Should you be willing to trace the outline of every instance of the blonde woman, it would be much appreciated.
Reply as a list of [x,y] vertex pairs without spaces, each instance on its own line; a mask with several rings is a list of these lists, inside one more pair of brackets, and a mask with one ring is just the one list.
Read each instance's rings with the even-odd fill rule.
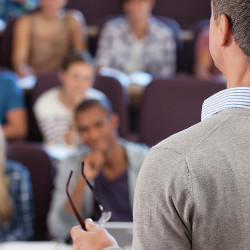
[[27,240],[31,238],[33,234],[33,203],[32,188],[29,173],[27,169],[20,164],[14,161],[6,160],[5,141],[3,133],[0,126],[0,242],[11,241],[23,240]]

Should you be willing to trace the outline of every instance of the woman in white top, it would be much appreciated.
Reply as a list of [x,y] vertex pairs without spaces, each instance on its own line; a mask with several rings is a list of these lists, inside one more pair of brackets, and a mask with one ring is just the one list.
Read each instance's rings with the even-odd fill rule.
[[59,72],[58,76],[61,83],[61,86],[53,88],[44,92],[37,100],[34,105],[34,113],[43,136],[44,142],[46,147],[56,146],[61,148],[65,148],[71,150],[75,149],[80,144],[80,140],[76,132],[73,122],[73,114],[76,107],[83,99],[91,98],[101,99],[107,97],[101,92],[92,88],[94,80],[94,68],[92,59],[88,53],[84,52],[71,52],[65,59]]

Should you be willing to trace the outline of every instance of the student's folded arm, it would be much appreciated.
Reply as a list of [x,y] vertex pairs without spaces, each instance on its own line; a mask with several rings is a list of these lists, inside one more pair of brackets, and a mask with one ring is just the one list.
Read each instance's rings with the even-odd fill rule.
[[84,17],[83,16],[80,11],[75,10],[71,10],[73,11],[70,11],[68,17],[69,23],[69,27],[70,37],[72,44],[72,48],[75,50],[86,50],[87,48],[87,28]]

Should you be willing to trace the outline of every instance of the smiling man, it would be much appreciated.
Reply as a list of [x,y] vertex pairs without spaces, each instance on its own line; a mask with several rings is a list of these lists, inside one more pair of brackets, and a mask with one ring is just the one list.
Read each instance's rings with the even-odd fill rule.
[[[210,51],[216,65],[224,74],[227,80],[227,89],[213,95],[204,102],[202,110],[202,121],[198,124],[167,139],[152,148],[141,169],[136,186],[134,212],[133,244],[132,249],[136,250],[161,249],[235,249],[248,250],[250,245],[250,142],[250,35],[250,0],[212,0],[212,14],[210,24]],[[118,249],[114,240],[109,236],[105,230],[95,226],[91,221],[86,221],[87,232],[82,230],[78,227],[72,228],[73,250],[95,250],[110,247],[109,249]]]
[[101,201],[105,209],[112,212],[111,221],[132,221],[132,211],[135,185],[138,174],[143,161],[148,152],[147,146],[129,142],[123,139],[119,138],[117,131],[119,124],[119,119],[113,112],[111,107],[107,100],[103,101],[89,99],[81,103],[77,108],[75,114],[75,120],[78,131],[85,145],[79,149],[79,152],[66,160],[61,164],[56,181],[51,207],[48,219],[49,228],[53,236],[67,239],[72,226],[78,224],[71,207],[66,196],[65,189],[70,170],[75,170],[71,180],[70,193],[77,209],[81,214],[83,218],[90,217],[97,221],[100,216],[99,209],[94,202],[94,197],[81,175],[81,161],[85,162],[84,169],[85,177],[94,184],[96,194]]

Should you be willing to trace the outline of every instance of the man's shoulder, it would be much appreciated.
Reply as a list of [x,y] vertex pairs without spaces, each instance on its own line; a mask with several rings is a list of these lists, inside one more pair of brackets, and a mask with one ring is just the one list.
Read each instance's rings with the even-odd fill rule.
[[83,145],[82,145],[75,151],[71,154],[65,159],[60,163],[69,167],[79,167],[79,165],[81,162],[84,156],[85,155],[91,151],[87,146]]
[[173,151],[181,155],[185,156],[191,152],[193,152],[197,147],[203,143],[206,143],[206,140],[210,134],[212,134],[214,130],[218,128],[220,124],[221,124],[226,120],[228,119],[228,116],[223,114],[219,114],[214,116],[196,124],[188,128],[169,137],[154,146],[155,149],[159,148]]
[[126,150],[126,151],[133,152],[135,154],[147,154],[149,150],[149,148],[146,144],[142,143],[139,143],[130,141],[120,138],[120,142]]
[[173,36],[174,34],[172,27],[170,26],[165,22],[164,22],[158,18],[153,16],[150,19],[150,23],[151,27],[154,32],[164,32],[162,33],[168,36]]
[[149,147],[146,145],[141,143],[137,143],[125,140],[126,139],[120,139],[120,142],[121,144],[125,149],[129,164],[132,169],[140,169],[149,151]]
[[128,25],[128,21],[126,17],[123,15],[116,17],[109,20],[105,23],[105,27],[111,29],[119,29],[123,27]]

